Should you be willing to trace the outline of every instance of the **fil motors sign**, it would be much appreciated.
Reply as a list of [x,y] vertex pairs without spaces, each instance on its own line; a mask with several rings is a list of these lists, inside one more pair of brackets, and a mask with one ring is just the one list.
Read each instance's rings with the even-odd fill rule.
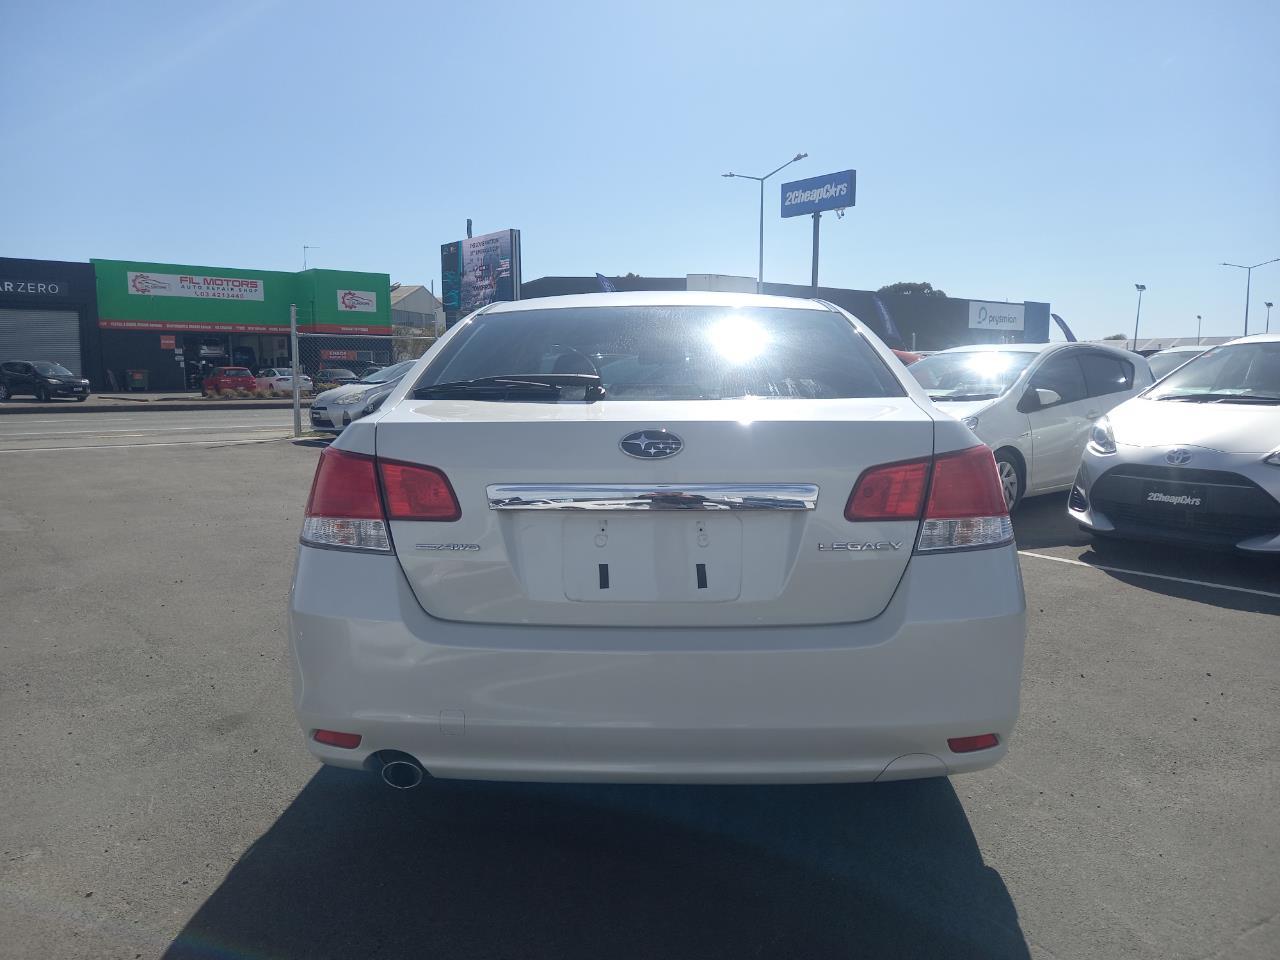
[[127,276],[128,293],[132,295],[155,297],[175,297],[251,301],[263,301],[263,281],[248,278],[221,276],[181,275],[128,271]]
[[337,292],[337,309],[341,312],[354,312],[373,313],[377,311],[376,300],[376,293],[371,291],[360,291],[340,288]]
[[799,181],[783,184],[781,190],[781,214],[782,218],[811,214],[834,209],[841,209],[855,205],[856,191],[856,170],[846,170]]
[[1010,331],[1024,331],[1024,304],[999,303],[994,302],[969,301],[969,329],[976,329]]

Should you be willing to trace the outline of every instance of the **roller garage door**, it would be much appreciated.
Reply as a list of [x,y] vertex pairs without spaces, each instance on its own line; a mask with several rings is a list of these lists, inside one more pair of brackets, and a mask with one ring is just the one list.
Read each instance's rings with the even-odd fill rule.
[[82,375],[80,344],[80,320],[77,311],[59,311],[28,309],[0,308],[0,361],[13,360],[43,360],[57,362],[78,375]]

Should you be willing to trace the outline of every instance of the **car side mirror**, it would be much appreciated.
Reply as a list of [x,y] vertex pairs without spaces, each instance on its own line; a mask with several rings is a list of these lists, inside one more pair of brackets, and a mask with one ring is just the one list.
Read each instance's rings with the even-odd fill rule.
[[1062,401],[1061,395],[1052,389],[1044,388],[1032,388],[1025,393],[1019,405],[1019,412],[1028,413],[1056,405]]

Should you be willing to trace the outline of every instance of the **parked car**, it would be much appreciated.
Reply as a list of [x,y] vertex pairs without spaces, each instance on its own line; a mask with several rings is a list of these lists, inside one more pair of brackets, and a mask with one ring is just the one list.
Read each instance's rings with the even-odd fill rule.
[[315,381],[321,384],[332,384],[343,385],[357,382],[359,378],[353,371],[345,368],[320,368]]
[[256,379],[247,367],[215,367],[211,372],[202,382],[203,391],[207,395],[217,395],[225,391],[247,390],[253,392],[256,388]]
[[[402,379],[376,416],[354,421],[321,456],[306,509],[289,609],[295,707],[310,750],[325,763],[380,772],[392,786],[411,787],[423,778],[723,782],[868,781],[940,776],[991,766],[1005,754],[1017,712],[1026,615],[1012,531],[991,453],[963,425],[939,411],[868,328],[838,308],[818,301],[712,293],[656,292],[560,297],[494,304],[448,333],[424,365]],[[597,373],[593,355],[615,358]]]
[[994,452],[1006,504],[1012,511],[1022,498],[1069,489],[1094,420],[1154,382],[1147,360],[1130,352],[1105,346],[1072,342],[1057,344],[975,345],[953,348],[922,359],[908,368],[933,401],[973,430]]
[[1154,379],[1159,380],[1187,362],[1205,351],[1206,347],[1193,345],[1171,347],[1157,352],[1147,357]]
[[90,394],[90,383],[88,379],[76,375],[62,365],[49,361],[32,361],[14,360],[0,363],[0,403],[16,395],[31,395],[38,401],[45,402],[55,397],[69,397],[81,402],[85,401]]
[[[255,381],[257,390],[265,391],[275,394],[293,394],[293,378],[292,369],[288,367],[275,367],[260,369]],[[301,394],[310,394],[313,390],[313,380],[305,374],[300,373],[298,377],[298,386]]]
[[310,409],[310,420],[313,430],[338,433],[353,421],[374,412],[391,392],[399,381],[415,364],[417,360],[410,360],[372,371],[356,383],[342,386],[323,392],[314,399]]
[[896,349],[891,349],[891,352],[905,365],[910,365],[921,359],[922,355],[918,353]]
[[1245,337],[1207,350],[1094,424],[1068,504],[1069,513],[1083,528],[1100,536],[1166,541],[1280,555],[1280,334]]

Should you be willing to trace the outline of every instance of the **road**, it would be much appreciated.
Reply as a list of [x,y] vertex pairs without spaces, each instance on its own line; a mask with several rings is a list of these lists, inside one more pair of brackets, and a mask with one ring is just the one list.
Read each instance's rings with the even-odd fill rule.
[[131,411],[125,410],[97,413],[54,412],[0,417],[0,453],[39,450],[79,450],[88,447],[135,447],[146,444],[197,445],[215,439],[221,442],[247,442],[292,435],[292,411],[283,409],[230,411],[226,410],[173,412]]
[[[3,458],[0,660],[0,958],[411,957],[1011,957],[1270,958],[1280,937],[1279,803],[1280,600],[1276,565],[1139,548],[1097,556],[1065,519],[1061,497],[1030,501],[1016,519],[1031,617],[1021,718],[1009,759],[992,770],[948,780],[883,785],[757,788],[560,786],[436,783],[398,794],[361,775],[317,768],[305,753],[291,716],[283,620],[298,525],[318,445],[290,442],[223,444],[239,426],[175,445],[13,452]],[[174,424],[155,423],[129,442],[175,435]]]

